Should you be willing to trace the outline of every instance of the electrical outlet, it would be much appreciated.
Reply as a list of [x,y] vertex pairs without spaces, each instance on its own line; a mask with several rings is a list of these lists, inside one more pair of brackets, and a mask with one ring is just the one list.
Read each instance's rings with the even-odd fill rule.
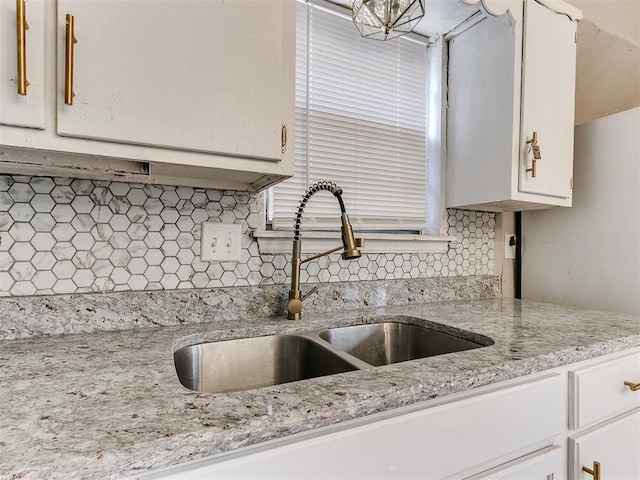
[[201,261],[222,261],[239,262],[241,259],[241,247],[242,225],[238,224],[225,224],[209,222],[203,222],[201,226]]
[[516,259],[516,243],[517,239],[515,234],[505,234],[504,249],[505,247],[504,259]]

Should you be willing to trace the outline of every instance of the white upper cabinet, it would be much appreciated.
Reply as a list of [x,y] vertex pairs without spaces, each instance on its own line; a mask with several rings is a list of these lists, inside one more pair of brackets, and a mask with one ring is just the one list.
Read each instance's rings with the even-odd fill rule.
[[[184,1],[168,0],[154,1],[58,0],[58,32],[65,31],[66,14],[73,14],[75,32],[73,83],[75,95],[72,105],[66,105],[61,87],[57,95],[57,134],[76,137],[277,160],[281,158],[282,97],[287,94],[282,79],[283,50],[281,32],[283,28],[282,3],[274,0],[244,1]],[[58,85],[65,86],[65,56],[59,55]],[[65,50],[65,37],[58,34],[58,51]]]
[[552,206],[571,206],[572,188],[576,42],[576,22],[581,13],[563,2],[554,0],[505,0],[485,3],[497,11],[483,11],[448,35],[449,55],[448,74],[449,82],[447,144],[447,206],[494,211],[522,210]]
[[[295,82],[295,0],[162,0],[151,2],[144,0],[59,0],[54,3],[41,0],[25,0],[28,14],[27,46],[29,94],[26,98],[16,93],[16,0],[1,0],[3,41],[0,53],[5,77],[0,92],[3,125],[13,125],[0,128],[0,147],[5,153],[0,164],[1,173],[54,174],[256,191],[293,175],[294,86]],[[44,129],[35,132],[22,126]]]
[[[9,125],[41,129],[45,129],[45,28],[45,0],[0,0],[0,125]],[[23,83],[24,89],[19,91],[20,74],[19,69],[24,77]],[[19,10],[23,15],[18,15]],[[21,36],[21,41],[16,40]]]

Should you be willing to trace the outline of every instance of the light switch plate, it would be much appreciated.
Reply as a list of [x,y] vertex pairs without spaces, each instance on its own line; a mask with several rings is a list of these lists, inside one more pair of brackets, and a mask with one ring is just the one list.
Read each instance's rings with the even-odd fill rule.
[[201,226],[201,261],[220,261],[239,262],[241,259],[241,248],[242,224],[225,224],[210,222],[203,222]]

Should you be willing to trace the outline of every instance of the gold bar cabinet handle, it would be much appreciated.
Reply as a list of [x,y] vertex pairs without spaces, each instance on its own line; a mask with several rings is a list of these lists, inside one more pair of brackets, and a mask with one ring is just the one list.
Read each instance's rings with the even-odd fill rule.
[[535,145],[537,144],[537,131],[534,131],[532,135],[532,139],[529,140],[525,143]]
[[281,133],[281,150],[283,154],[286,153],[287,137],[287,127],[284,123],[282,126]]
[[531,167],[524,170],[527,171],[525,172],[531,173],[532,178],[536,178],[536,162],[537,162],[534,158],[532,161]]
[[16,0],[16,21],[17,43],[17,93],[20,95],[26,95],[28,84],[26,70],[26,31],[29,27],[26,21],[26,9],[24,0]]
[[66,26],[65,49],[65,105],[73,105],[73,98],[75,95],[73,91],[74,52],[74,44],[78,42],[74,34],[74,16],[70,14],[66,14]]
[[627,381],[625,381],[624,384],[626,386],[632,391],[636,391],[640,390],[640,383],[634,383]]
[[593,476],[593,480],[600,480],[601,467],[599,462],[595,461],[593,463],[593,468],[583,467],[582,470],[589,474]]

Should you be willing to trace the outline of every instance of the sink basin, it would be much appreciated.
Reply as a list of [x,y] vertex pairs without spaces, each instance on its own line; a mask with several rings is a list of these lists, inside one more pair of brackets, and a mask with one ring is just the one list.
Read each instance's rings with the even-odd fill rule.
[[392,322],[378,323],[328,329],[319,333],[320,338],[326,341],[335,347],[371,365],[380,366],[421,358],[478,348],[491,343],[482,344],[450,334],[411,324]]
[[174,353],[175,366],[180,382],[189,389],[210,393],[218,393],[243,390],[278,384],[356,370],[355,366],[337,354],[308,338],[302,336],[284,335],[274,335],[207,343],[181,348]]
[[174,353],[175,368],[180,382],[189,389],[209,393],[222,393],[275,385],[329,375],[371,368],[421,358],[473,349],[493,344],[490,338],[463,331],[443,332],[414,324],[386,321],[386,322],[334,328],[309,332],[237,339],[199,344],[182,348]]

